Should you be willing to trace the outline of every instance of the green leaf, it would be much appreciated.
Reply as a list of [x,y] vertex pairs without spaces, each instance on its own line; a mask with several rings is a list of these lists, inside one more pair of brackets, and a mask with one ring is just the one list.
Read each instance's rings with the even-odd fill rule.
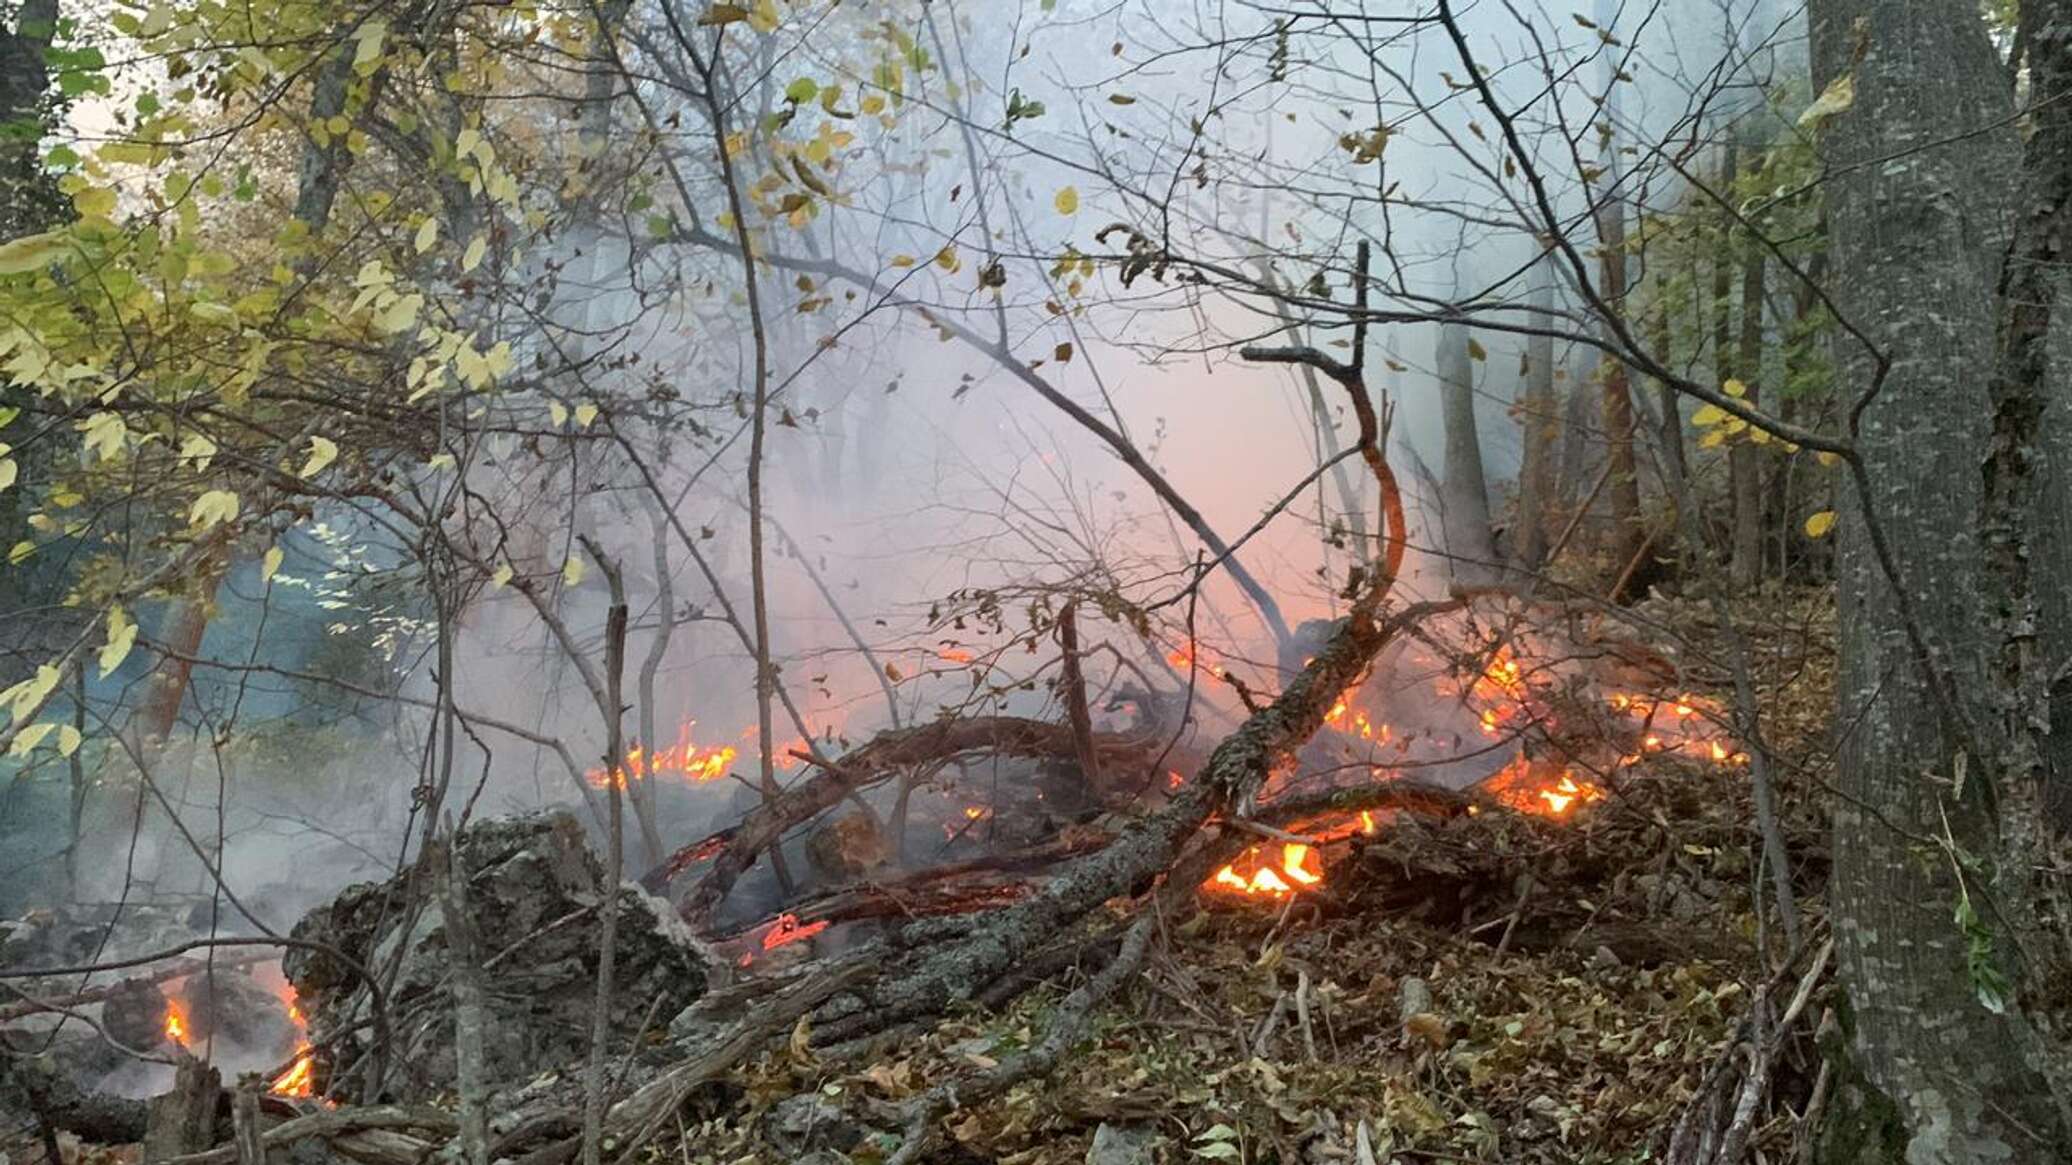
[[820,92],[817,83],[810,78],[802,77],[790,83],[784,91],[785,98],[791,102],[803,104],[812,100]]
[[438,234],[438,221],[436,217],[428,216],[418,229],[414,238],[414,247],[417,253],[421,254],[429,250],[436,242]]
[[60,255],[66,246],[66,235],[55,231],[25,237],[0,245],[0,275],[17,274],[39,270],[46,267]]

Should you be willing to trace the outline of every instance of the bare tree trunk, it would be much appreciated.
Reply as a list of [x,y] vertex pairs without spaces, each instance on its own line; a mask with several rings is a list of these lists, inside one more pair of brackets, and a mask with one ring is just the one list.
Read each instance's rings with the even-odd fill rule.
[[[1667,380],[1656,380],[1658,407],[1658,441],[1662,457],[1660,469],[1665,496],[1674,503],[1685,495],[1683,490],[1688,474],[1686,452],[1683,433],[1684,422],[1676,389]],[[1658,304],[1651,321],[1651,345],[1660,360],[1668,362],[1672,345],[1671,324],[1667,301]]]
[[[1554,387],[1553,336],[1536,334],[1528,342],[1521,406],[1521,430],[1523,450],[1518,492],[1518,537],[1513,543],[1515,564],[1523,571],[1536,571],[1545,563],[1550,539],[1550,508],[1554,500],[1554,474],[1562,425]],[[1551,326],[1552,283],[1544,280],[1534,290],[1534,304],[1542,321]]]
[[[1745,439],[1735,443],[1729,454],[1732,496],[1731,579],[1736,588],[1748,589],[1760,582],[1762,564],[1762,460],[1767,451]],[[1735,362],[1746,388],[1746,402],[1753,407],[1758,401],[1763,336],[1765,252],[1751,241],[1742,260],[1740,336]]]
[[1442,484],[1443,529],[1452,579],[1463,585],[1480,585],[1489,581],[1499,565],[1493,542],[1488,495],[1475,413],[1474,364],[1469,353],[1470,335],[1465,327],[1449,324],[1441,326],[1435,363],[1439,373],[1445,440],[1444,478]]
[[[1842,666],[1839,701],[1857,717],[1840,748],[1829,898],[1851,1037],[1851,1068],[1865,1086],[1836,1091],[1830,1144],[1887,1136],[1892,1125],[1909,1164],[2060,1161],[2071,1138],[2049,1079],[2025,1059],[2028,1033],[2018,1002],[1993,1000],[1996,951],[1983,885],[1926,837],[1975,855],[1994,852],[1985,776],[1957,793],[1949,778],[1961,771],[1958,694],[1986,686],[1979,532],[1989,409],[1980,369],[1993,367],[1998,261],[2006,246],[2016,146],[2007,87],[1977,11],[1963,4],[1867,0],[1814,0],[1810,13],[1816,90],[1850,78],[1855,101],[1821,131],[1835,300],[1844,320],[1863,330],[1877,352],[1843,334],[1835,341],[1844,406],[1864,404],[1856,435],[1863,498],[1842,498],[1838,571]],[[1896,586],[1883,571],[1872,520],[1901,577]]]
[[[605,1072],[609,1047],[617,923],[624,875],[623,808],[618,782],[607,780],[609,812],[607,859],[589,1054],[584,1083],[583,1165],[601,1165],[605,1101]],[[622,723],[623,687],[628,611],[623,581],[617,566],[601,554],[595,544],[585,539],[585,546],[607,578],[612,600],[606,620],[603,709],[607,732],[606,770],[609,774],[624,758]]]

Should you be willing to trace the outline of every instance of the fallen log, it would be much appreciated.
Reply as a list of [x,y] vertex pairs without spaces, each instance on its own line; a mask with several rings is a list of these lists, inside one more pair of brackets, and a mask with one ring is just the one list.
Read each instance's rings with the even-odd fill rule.
[[[458,1129],[453,1115],[434,1108],[393,1105],[382,1105],[326,1110],[299,1116],[265,1129],[257,1137],[262,1148],[272,1150],[314,1137],[333,1139],[367,1131],[411,1129],[448,1137]],[[226,1165],[239,1159],[238,1146],[234,1143],[159,1161],[156,1165]],[[379,1155],[398,1143],[387,1139],[371,1139],[359,1143],[362,1151]],[[420,1149],[432,1148],[422,1141],[414,1141]],[[361,1160],[341,1145],[341,1151]]]
[[[701,927],[744,871],[787,832],[866,787],[903,769],[975,753],[1026,758],[1076,758],[1079,747],[1071,726],[1018,717],[994,716],[940,721],[882,733],[791,788],[763,801],[736,825],[676,851],[640,881],[652,893],[662,893],[673,879],[707,857],[713,863],[683,902],[680,913],[695,927]],[[1147,764],[1164,744],[1156,738],[1096,733],[1092,749],[1104,771],[1126,770]]]
[[211,970],[218,972],[238,969],[273,960],[277,957],[269,952],[239,955],[221,955],[212,960],[180,959],[150,973],[53,996],[40,995],[34,982],[21,987],[24,993],[35,994],[36,998],[0,1006],[0,1024],[36,1015],[102,1002],[132,991]]

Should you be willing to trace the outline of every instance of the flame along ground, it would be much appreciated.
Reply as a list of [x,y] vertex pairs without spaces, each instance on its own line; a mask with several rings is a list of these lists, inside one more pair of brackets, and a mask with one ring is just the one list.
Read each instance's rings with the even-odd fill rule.
[[[295,1029],[296,1041],[290,1065],[270,1080],[268,1091],[274,1095],[291,1098],[309,1098],[314,1096],[314,1049],[308,1035],[307,1021],[292,988],[283,980],[272,989],[287,1007],[287,1014]],[[191,1043],[190,1021],[181,991],[185,984],[184,980],[171,985],[167,989],[163,1033],[166,1041],[190,1052],[195,1050]]]
[[[1431,655],[1417,661],[1433,671],[1435,693],[1472,711],[1479,735],[1495,742],[1550,721],[1546,687],[1555,680],[1554,669],[1527,664],[1507,642],[1491,645],[1479,671],[1466,677]],[[1745,764],[1748,757],[1723,736],[1707,730],[1723,720],[1717,705],[1689,693],[1665,700],[1638,693],[1612,692],[1602,696],[1606,712],[1638,739],[1638,749],[1617,758],[1616,767],[1632,766],[1651,753],[1669,753],[1731,767]],[[1364,813],[1302,843],[1254,847],[1203,884],[1211,892],[1277,897],[1322,884],[1324,871],[1319,845],[1376,829],[1375,815]],[[1602,785],[1572,767],[1529,759],[1523,749],[1482,785],[1497,801],[1517,810],[1561,819],[1607,795]],[[585,774],[592,786],[604,787],[608,781],[669,776],[697,785],[723,779],[743,753],[734,745],[698,745],[694,738],[695,720],[684,721],[674,746],[650,752],[635,744],[609,776],[601,766]],[[1418,733],[1404,734],[1359,706],[1365,678],[1343,691],[1323,719],[1330,730],[1362,742],[1407,752]],[[1199,670],[1215,678],[1228,678],[1233,673],[1200,644],[1185,644],[1167,654],[1166,662],[1177,671]],[[810,937],[826,926],[783,915],[761,933],[764,951]],[[967,805],[961,817],[942,824],[946,837],[954,839],[991,816],[988,806]],[[944,648],[935,654],[952,663],[969,663],[972,654],[959,648]],[[798,762],[791,747],[777,749],[778,766],[789,769]],[[1374,766],[1374,777],[1386,780],[1398,775],[1384,763]],[[1187,778],[1172,771],[1166,785],[1177,790]],[[742,738],[752,742],[756,731],[750,727]]]
[[[1673,754],[1726,767],[1745,766],[1749,756],[1713,730],[1723,719],[1718,706],[1688,692],[1666,701],[1636,693],[1612,692],[1603,696],[1605,711],[1638,738],[1638,749],[1617,757],[1616,768],[1632,767],[1649,754]],[[1325,877],[1318,846],[1377,829],[1375,816],[1364,811],[1358,818],[1311,831],[1310,844],[1256,845],[1204,882],[1203,890],[1217,894],[1280,897],[1321,885]],[[1509,647],[1499,645],[1481,671],[1465,685],[1446,677],[1435,682],[1440,695],[1457,699],[1474,712],[1481,735],[1492,738],[1521,733],[1524,726],[1551,720],[1540,691]],[[1572,766],[1530,758],[1522,747],[1508,763],[1480,785],[1497,801],[1516,811],[1560,819],[1607,796],[1604,787]],[[1377,723],[1357,704],[1365,679],[1344,691],[1324,716],[1327,727],[1366,742],[1407,744],[1387,723]],[[1183,667],[1192,661],[1184,649],[1168,660]],[[1379,765],[1372,770],[1378,779],[1393,779],[1396,773]]]

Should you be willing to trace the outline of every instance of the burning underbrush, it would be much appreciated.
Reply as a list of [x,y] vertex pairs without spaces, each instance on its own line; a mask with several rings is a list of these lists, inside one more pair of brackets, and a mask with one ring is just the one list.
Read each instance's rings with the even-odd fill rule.
[[[452,865],[421,862],[383,882],[350,887],[295,926],[287,957],[218,951],[217,963],[86,996],[110,1041],[173,1061],[245,1048],[271,1105],[439,1103],[460,1087],[459,1046],[476,1050],[500,1128],[523,1129],[543,1162],[567,1159],[578,1066],[588,1054],[604,903],[618,903],[608,1039],[623,1055],[612,1136],[651,1139],[682,1111],[687,1161],[880,1155],[903,1134],[885,1110],[931,1112],[928,1081],[990,1075],[1079,1005],[1030,987],[1120,967],[1141,977],[1083,1017],[1093,1044],[1062,1064],[1062,1083],[979,1091],[942,1129],[966,1156],[1032,1163],[1081,1159],[1092,1136],[1161,1140],[1213,1159],[1335,1160],[1399,1150],[1477,1160],[1579,1160],[1581,1147],[1638,1144],[1696,1085],[1696,1067],[1729,1040],[1755,980],[1748,757],[1720,703],[1671,656],[1497,610],[1445,608],[1437,617],[1401,618],[1390,632],[1334,632],[1279,694],[1321,730],[1210,702],[1190,711],[1149,690],[1094,701],[1101,717],[960,716],[884,732],[851,747],[798,743],[784,791],[675,853],[614,896],[572,816],[480,822],[459,833]],[[695,796],[730,774],[740,749],[685,726],[674,745],[590,774],[594,787],[667,779]],[[1193,679],[1238,673],[1198,646],[1182,662]],[[1242,681],[1211,693],[1237,705],[1264,704],[1267,685]],[[449,1132],[415,1125],[402,1148],[421,1156]],[[743,1056],[789,1034],[787,1051],[742,1065]],[[16,962],[64,965],[58,947]],[[1164,953],[1138,966],[1153,935]],[[472,983],[474,1019],[458,1015]]]

